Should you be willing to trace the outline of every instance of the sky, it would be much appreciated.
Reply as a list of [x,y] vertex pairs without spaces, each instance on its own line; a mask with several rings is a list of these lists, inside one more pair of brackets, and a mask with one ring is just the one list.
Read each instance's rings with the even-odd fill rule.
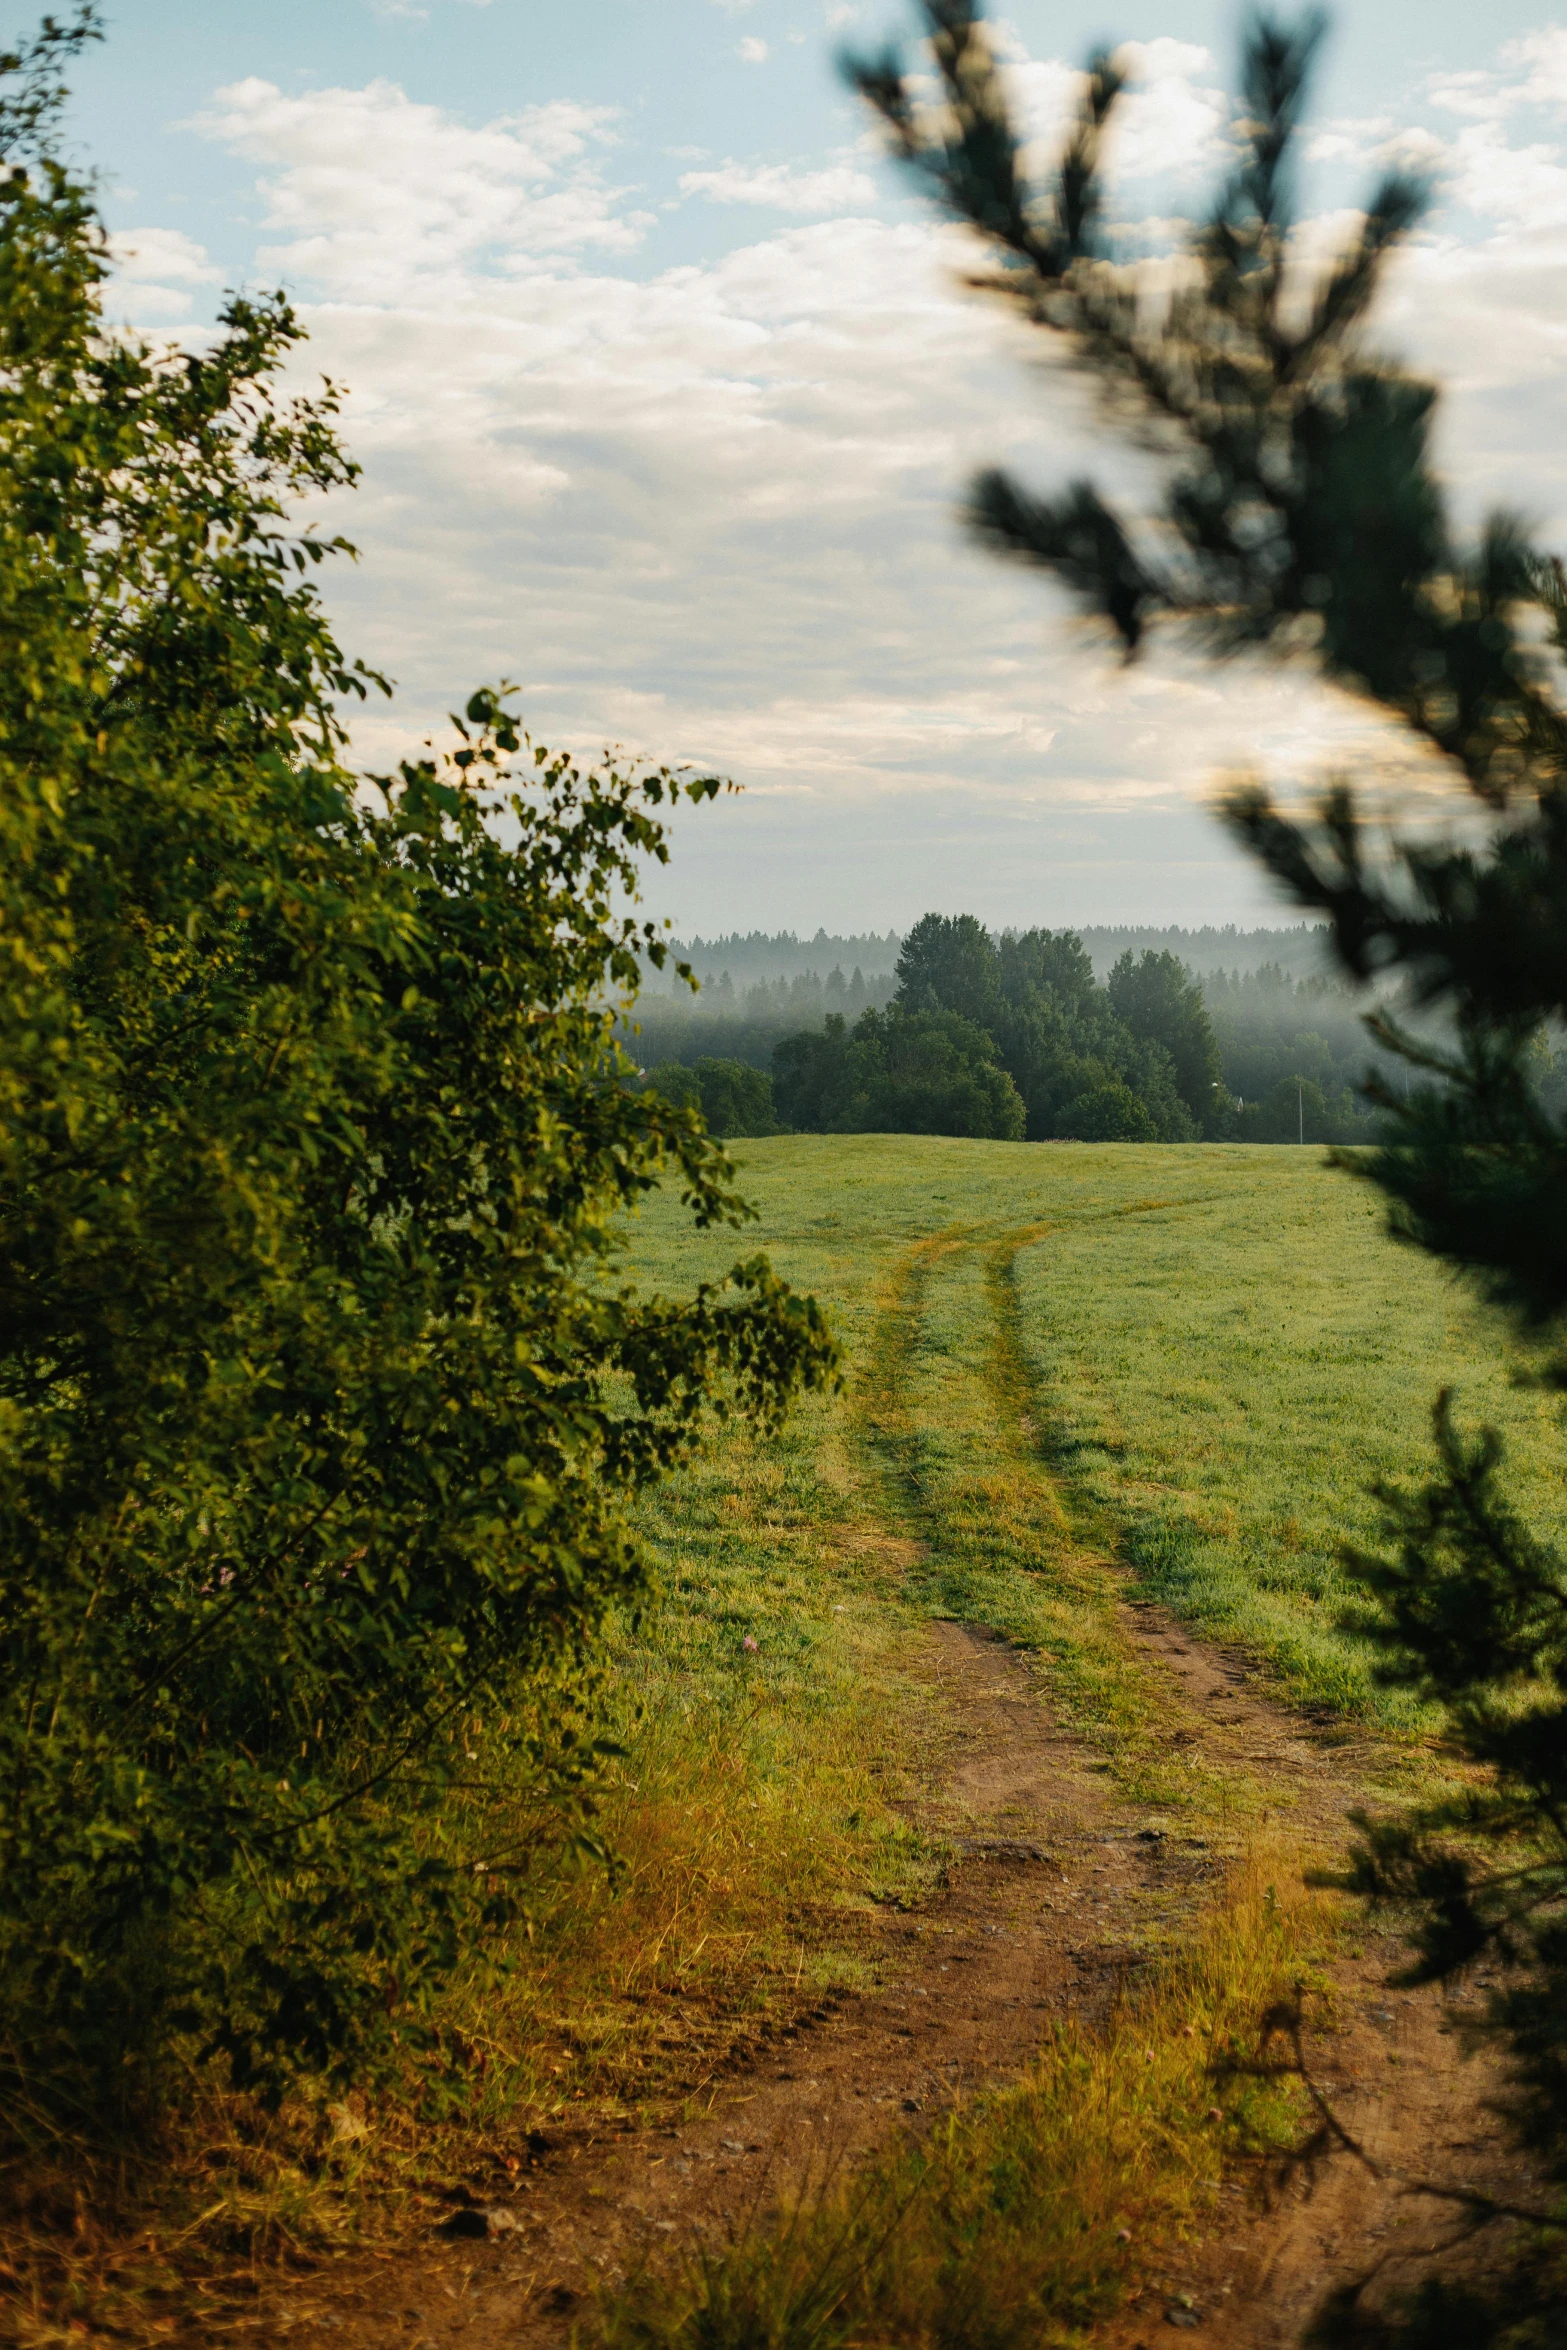
[[[108,0],[109,41],[78,66],[70,129],[116,238],[115,314],[160,341],[208,332],[226,288],[287,287],[310,334],[298,371],[346,386],[343,430],[364,477],[324,518],[360,548],[327,590],[346,645],[399,683],[354,739],[367,766],[391,765],[484,682],[514,680],[534,736],[591,756],[603,745],[731,776],[744,790],[684,819],[647,899],[683,931],[901,928],[930,908],[1007,923],[1256,921],[1274,904],[1210,814],[1216,785],[1241,769],[1304,792],[1337,767],[1391,803],[1433,794],[1366,712],[1300,676],[1206,668],[1169,643],[1128,671],[1046,584],[967,543],[956,510],[974,468],[1001,460],[1043,487],[1089,472],[1134,495],[1143,463],[1107,446],[1084,388],[958,282],[970,252],[893,170],[835,67],[839,48],[912,32],[910,0],[167,0]],[[1304,146],[1303,209],[1319,245],[1342,236],[1371,177],[1395,156],[1431,174],[1438,203],[1390,277],[1379,335],[1447,385],[1439,447],[1458,516],[1517,507],[1550,545],[1567,543],[1567,35],[1536,0],[1363,0],[1338,9]],[[1124,41],[1134,80],[1112,156],[1112,216],[1138,241],[1199,208],[1228,154],[1240,11],[1195,0],[1017,0],[993,13],[1021,110],[1046,151],[1091,46]]]

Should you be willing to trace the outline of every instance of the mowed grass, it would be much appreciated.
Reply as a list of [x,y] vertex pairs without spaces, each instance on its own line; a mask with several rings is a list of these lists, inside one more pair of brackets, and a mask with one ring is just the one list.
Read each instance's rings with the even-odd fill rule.
[[[1385,1234],[1377,1195],[1306,1148],[1014,1145],[882,1136],[780,1139],[737,1145],[745,1188],[762,1213],[746,1240],[829,1307],[851,1353],[847,1422],[880,1449],[894,1508],[927,1545],[924,1604],[990,1622],[1054,1655],[1087,1704],[1136,1713],[1136,1693],[1089,1624],[1104,1595],[1082,1593],[1083,1548],[1110,1549],[1204,1634],[1242,1643],[1272,1668],[1290,1698],[1401,1731],[1413,1727],[1409,1705],[1375,1688],[1368,1651],[1335,1622],[1349,1594],[1338,1551],[1376,1538],[1375,1480],[1418,1478],[1431,1466],[1430,1407],[1438,1388],[1452,1386],[1463,1422],[1499,1426],[1508,1440],[1512,1490],[1535,1525],[1556,1533],[1567,1519],[1558,1404],[1514,1382],[1522,1363],[1462,1285]],[[635,1269],[658,1286],[686,1281],[736,1253],[733,1236],[681,1234],[663,1201],[638,1220]],[[1050,1475],[1066,1519],[1035,1489],[1018,1516],[1018,1444]],[[817,1409],[812,1429],[848,1462],[842,1413]],[[1062,1636],[1062,1609],[1076,1607],[1077,1635]],[[1010,1475],[1012,1502],[1000,1509],[996,1477]],[[865,1462],[838,1477],[847,1498]]]
[[1429,1414],[1438,1389],[1451,1386],[1465,1426],[1496,1425],[1508,1440],[1510,1491],[1537,1528],[1559,1535],[1567,1512],[1560,1403],[1515,1381],[1525,1364],[1466,1288],[1415,1251],[1388,1239],[1377,1194],[1304,1150],[1223,1150],[1211,1195],[1125,1217],[1111,1242],[1091,1225],[1069,1220],[1016,1258],[1018,1319],[1040,1397],[1045,1438],[1065,1486],[1109,1517],[1142,1581],[1206,1634],[1238,1640],[1266,1658],[1296,1702],[1407,1728],[1413,1709],[1374,1686],[1368,1652],[1335,1622],[1352,1594],[1340,1558],[1342,1545],[1375,1546],[1380,1526],[1373,1484],[1422,1478],[1434,1464]]

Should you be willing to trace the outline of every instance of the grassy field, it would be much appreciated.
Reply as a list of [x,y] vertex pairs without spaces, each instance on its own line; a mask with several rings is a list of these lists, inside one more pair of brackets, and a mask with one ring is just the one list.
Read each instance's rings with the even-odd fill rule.
[[[1508,1431],[1523,1492],[1542,1523],[1562,1518],[1550,1408],[1512,1384],[1495,1335],[1458,1291],[1384,1237],[1371,1196],[1309,1154],[1267,1150],[1009,1146],[872,1137],[751,1144],[742,1165],[774,1264],[829,1305],[850,1350],[847,1396],[804,1415],[777,1456],[772,1515],[757,1511],[759,1458],[717,1450],[666,1495],[652,1524],[670,1608],[754,1641],[758,1681],[795,1720],[831,1729],[835,1690],[854,1682],[856,1719],[907,1770],[907,1708],[892,1705],[876,1659],[898,1655],[915,1689],[921,1614],[991,1625],[1036,1655],[1043,1693],[1103,1752],[1124,1796],[1212,1846],[1253,1855],[1210,1909],[1142,1919],[1148,1986],[1100,2036],[1068,2017],[1051,2025],[1032,2071],[785,2222],[609,2304],[605,2331],[614,2350],[860,2339],[868,2322],[889,2339],[985,2344],[1069,2340],[1121,2290],[1115,2228],[1128,2217],[1146,2245],[1191,2227],[1228,2151],[1293,2130],[1293,2111],[1231,2111],[1218,2141],[1203,2116],[1215,2091],[1202,2052],[1227,2039],[1244,2048],[1265,2010],[1313,1968],[1334,1924],[1302,1894],[1299,1851],[1258,1871],[1257,1825],[1281,1791],[1159,1734],[1167,1694],[1129,1642],[1121,1597],[1142,1590],[1251,1653],[1289,1699],[1360,1724],[1357,1748],[1391,1782],[1421,1769],[1415,1723],[1374,1686],[1362,1646],[1337,1626],[1340,1542],[1373,1534],[1372,1477],[1418,1476],[1427,1462],[1429,1400],[1440,1383]],[[633,1246],[639,1276],[672,1287],[718,1268],[725,1244],[680,1235],[662,1205],[643,1218]],[[839,1898],[853,1898],[856,1846],[879,1815],[866,1803],[836,1824]],[[817,1529],[811,1572],[783,1561],[803,1522]]]
[[[991,1622],[1071,1659],[1091,1702],[1093,1660],[1050,1625],[1062,1602],[1036,1572],[1062,1534],[1049,1502],[1008,1526],[996,1482],[1020,1447],[1051,1473],[1070,1532],[1120,1561],[1205,1633],[1245,1644],[1298,1702],[1406,1730],[1407,1710],[1374,1688],[1364,1648],[1334,1623],[1346,1595],[1338,1546],[1374,1537],[1373,1479],[1418,1477],[1430,1461],[1429,1412],[1438,1387],[1454,1387],[1462,1421],[1498,1425],[1508,1437],[1514,1490],[1539,1526],[1559,1530],[1566,1514],[1555,1402],[1512,1383],[1516,1363],[1466,1293],[1423,1258],[1385,1238],[1377,1198],[1309,1149],[989,1144],[922,1138],[788,1138],[739,1146],[746,1188],[762,1213],[756,1236],[783,1273],[827,1302],[851,1351],[848,1414],[818,1413],[795,1443],[842,1454],[844,1417],[892,1477],[896,1505],[930,1549],[923,1590],[930,1607]],[[640,1276],[673,1284],[722,1260],[725,1240],[682,1235],[662,1203],[642,1218],[633,1246]]]

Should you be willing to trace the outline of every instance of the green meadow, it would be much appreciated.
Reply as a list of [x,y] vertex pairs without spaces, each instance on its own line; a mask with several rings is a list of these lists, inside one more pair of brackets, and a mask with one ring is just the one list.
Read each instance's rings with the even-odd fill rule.
[[[803,1410],[778,1442],[719,1441],[663,1492],[645,1521],[660,1567],[660,1593],[617,1654],[644,1707],[630,1753],[660,1751],[664,1817],[686,1819],[691,1751],[726,1751],[733,1776],[705,1831],[750,1864],[707,1879],[683,1920],[694,1971],[664,1979],[760,2011],[888,1962],[855,1928],[855,1909],[890,1892],[915,1903],[940,1852],[923,1846],[894,1798],[938,1763],[947,1724],[929,1684],[922,1624],[937,1615],[995,1627],[1030,1655],[1039,1694],[1100,1753],[1124,1805],[1233,1860],[1219,1893],[1140,1918],[1148,1975],[1102,2033],[1058,2015],[1026,2076],[958,2109],[931,2139],[885,2151],[849,2186],[707,2263],[655,2278],[608,2305],[603,2331],[613,2350],[863,2338],[1067,2341],[1120,2295],[1127,2224],[1147,2246],[1190,2230],[1230,2164],[1295,2134],[1301,2114],[1223,2095],[1224,2129],[1215,2132],[1213,2047],[1250,2046],[1258,2018],[1330,1959],[1342,1919],[1308,1892],[1265,1821],[1290,1795],[1241,1764],[1167,1737],[1169,1693],[1128,1634],[1124,1596],[1156,1596],[1208,1636],[1243,1650],[1285,1701],[1344,1724],[1368,1785],[1389,1795],[1428,1776],[1423,1721],[1376,1686],[1366,1646],[1338,1621],[1351,1595],[1340,1551],[1376,1538],[1374,1483],[1424,1475],[1435,1392],[1453,1387],[1464,1420],[1506,1432],[1514,1491],[1542,1530],[1564,1519],[1554,1410],[1466,1292],[1386,1236],[1375,1197],[1313,1149],[1023,1144],[858,1136],[773,1138],[736,1151],[759,1220],[747,1239],[830,1310],[848,1354],[843,1394]],[[661,1199],[636,1222],[630,1268],[651,1286],[687,1287],[737,1254],[733,1235],[693,1236]],[[716,1937],[747,1927],[744,1955],[724,1985],[701,1975]],[[620,1817],[655,1873],[669,1862],[630,1809]]]
[[939,1770],[944,1724],[923,1629],[933,1615],[991,1626],[1033,1655],[1043,1694],[1103,1756],[1126,1798],[1242,1838],[1278,1791],[1226,1778],[1159,1734],[1166,1693],[1128,1635],[1123,1597],[1157,1596],[1207,1636],[1244,1650],[1287,1701],[1352,1730],[1371,1778],[1403,1786],[1432,1724],[1376,1685],[1367,1646],[1338,1622],[1351,1596],[1339,1553],[1377,1538],[1376,1480],[1418,1480],[1429,1466],[1432,1398],[1453,1387],[1463,1421],[1505,1431],[1512,1490],[1543,1532],[1566,1518],[1555,1406],[1464,1289],[1386,1236],[1374,1195],[1311,1148],[1004,1143],[893,1136],[793,1137],[744,1143],[734,1153],[758,1219],[743,1232],[694,1233],[675,1196],[655,1195],[633,1223],[617,1276],[678,1293],[757,1249],[828,1308],[846,1353],[843,1391],[802,1405],[776,1440],[727,1429],[643,1508],[656,1589],[610,1643],[609,1727],[627,1752],[604,1786],[603,1834],[623,1862],[616,1890],[563,1882],[540,1928],[527,2011],[510,2018],[493,2094],[558,2110],[577,2097],[645,2110],[679,2069],[661,2058],[671,2003],[722,2043],[782,2001],[859,1977],[866,1962],[856,1914],[891,1894],[912,1898],[942,1856],[923,1845],[900,1798]]
[[657,1199],[636,1221],[629,1252],[638,1281],[679,1288],[755,1246],[829,1308],[849,1355],[846,1397],[807,1409],[778,1449],[717,1448],[653,1514],[667,1579],[683,1585],[742,1457],[749,1476],[778,1479],[775,1562],[753,1509],[746,1508],[745,1579],[722,1603],[758,1639],[797,1658],[808,1632],[785,1563],[792,1525],[874,1514],[922,1548],[899,1588],[925,1609],[987,1621],[1061,1657],[1090,1713],[1096,1680],[1116,1703],[1094,1664],[1082,1607],[1075,1641],[1059,1619],[1071,1596],[1048,1565],[1065,1547],[1096,1553],[1211,1636],[1244,1645],[1298,1703],[1407,1731],[1407,1710],[1375,1688],[1364,1646],[1337,1625],[1347,1594],[1340,1547],[1376,1539],[1375,1481],[1419,1478],[1430,1462],[1430,1407],[1439,1388],[1452,1387],[1464,1425],[1495,1424],[1508,1439],[1514,1493],[1543,1531],[1560,1528],[1565,1512],[1555,1402],[1517,1381],[1525,1366],[1461,1285],[1386,1235],[1376,1195],[1307,1147],[1013,1144],[920,1137],[781,1137],[735,1148],[758,1221],[744,1236],[690,1233],[673,1200]]

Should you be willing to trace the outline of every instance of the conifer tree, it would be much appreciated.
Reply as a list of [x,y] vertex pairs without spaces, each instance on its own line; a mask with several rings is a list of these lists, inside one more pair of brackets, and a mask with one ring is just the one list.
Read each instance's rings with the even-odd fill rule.
[[[1540,1037],[1567,1013],[1567,715],[1552,683],[1552,654],[1567,652],[1567,572],[1503,512],[1467,542],[1453,527],[1430,454],[1438,391],[1370,343],[1365,324],[1390,254],[1423,211],[1422,187],[1396,172],[1371,191],[1358,233],[1321,268],[1297,257],[1292,161],[1323,19],[1255,19],[1246,40],[1234,167],[1189,241],[1173,294],[1115,254],[1105,227],[1101,158],[1125,76],[1114,55],[1095,55],[1053,176],[1034,182],[990,35],[973,0],[920,0],[939,92],[932,103],[895,51],[845,62],[901,157],[945,210],[983,239],[991,264],[973,279],[1040,329],[1103,391],[1108,428],[1165,454],[1169,477],[1161,511],[1128,517],[1089,480],[1041,497],[997,470],[972,485],[969,519],[990,544],[1057,577],[1135,658],[1153,630],[1177,630],[1218,658],[1246,649],[1300,662],[1390,716],[1445,767],[1467,821],[1445,840],[1405,835],[1374,856],[1360,796],[1350,779],[1330,780],[1308,822],[1291,820],[1257,782],[1231,792],[1224,820],[1287,896],[1328,919],[1337,960],[1354,981],[1392,984],[1451,1041],[1433,1049],[1383,1012],[1370,1025],[1413,1075],[1408,1091],[1380,1093],[1387,1141],[1354,1165],[1385,1192],[1394,1233],[1462,1270],[1535,1346],[1539,1377],[1567,1388],[1567,1122],[1540,1091]],[[1509,1969],[1492,2014],[1510,2044],[1524,2126],[1567,2176],[1567,1566],[1506,1504],[1497,1440],[1462,1436],[1445,1397],[1437,1405],[1438,1466],[1422,1491],[1387,1496],[1392,1541],[1384,1555],[1359,1561],[1386,1676],[1442,1703],[1486,1781],[1458,1801],[1364,1833],[1353,1880],[1368,1893],[1413,1897],[1423,1920],[1413,1979],[1444,1977],[1489,1951]]]

